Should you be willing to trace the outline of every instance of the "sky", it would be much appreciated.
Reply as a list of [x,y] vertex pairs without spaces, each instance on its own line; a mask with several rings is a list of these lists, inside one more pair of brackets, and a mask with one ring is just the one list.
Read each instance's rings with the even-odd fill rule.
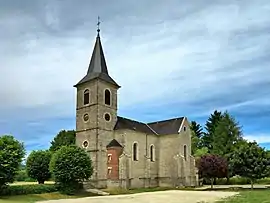
[[270,0],[207,0],[180,0],[152,1],[138,0],[134,1],[116,0],[112,3],[108,0],[64,0],[23,0],[0,0],[0,103],[0,135],[11,134],[24,143],[27,151],[48,148],[53,137],[62,129],[75,129],[75,102],[76,90],[73,86],[86,74],[87,69],[95,41],[97,16],[101,18],[101,39],[110,75],[120,84],[118,114],[125,117],[146,122],[184,116],[203,125],[210,114],[215,110],[223,111],[227,110],[241,124],[245,139],[256,140],[263,147],[270,148]]

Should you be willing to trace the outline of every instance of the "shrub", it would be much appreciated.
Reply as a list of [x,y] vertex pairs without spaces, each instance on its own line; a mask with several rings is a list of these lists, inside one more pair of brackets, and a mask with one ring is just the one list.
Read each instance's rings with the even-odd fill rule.
[[27,173],[29,177],[34,179],[38,181],[39,184],[44,184],[45,181],[49,179],[51,175],[49,169],[49,165],[51,157],[51,153],[48,151],[38,150],[40,151],[32,151],[30,155],[29,155],[27,159],[26,166]]
[[219,185],[239,185],[250,184],[250,180],[247,178],[239,176],[233,176],[235,177],[231,177],[228,182],[227,179],[223,178],[217,179],[216,184]]
[[63,146],[57,151],[53,155],[50,164],[50,169],[53,175],[57,188],[64,193],[69,194],[74,194],[74,192],[82,187],[82,181],[89,179],[93,172],[92,164],[91,160],[84,150],[76,146]]
[[34,194],[38,194],[47,193],[56,192],[57,190],[55,186],[51,184],[46,184],[40,185],[34,184],[32,185],[14,185],[6,186],[1,190],[0,191],[0,195],[2,196],[19,195]]
[[25,169],[21,169],[20,172],[19,170],[15,177],[15,181],[26,181],[26,180],[28,177]]
[[23,144],[16,140],[13,136],[7,135],[0,137],[0,191],[7,183],[11,183],[13,182],[17,172],[18,171],[23,158],[25,154],[25,152]]

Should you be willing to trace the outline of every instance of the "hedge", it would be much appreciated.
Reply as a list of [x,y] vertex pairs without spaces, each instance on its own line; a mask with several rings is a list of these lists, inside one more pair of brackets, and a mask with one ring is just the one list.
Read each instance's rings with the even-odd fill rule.
[[[236,177],[233,177],[229,179],[229,183],[226,182],[228,181],[224,178],[225,179],[217,179],[216,182],[217,185],[227,185],[225,184],[234,185],[240,185],[251,184],[250,180],[246,178],[238,176],[234,176]],[[270,184],[270,178],[265,178],[257,180],[256,179],[255,184]]]
[[56,192],[57,190],[55,186],[51,184],[35,184],[31,185],[13,185],[7,186],[3,188],[0,189],[0,194],[1,196],[14,195],[19,195],[34,194],[38,194],[47,193]]

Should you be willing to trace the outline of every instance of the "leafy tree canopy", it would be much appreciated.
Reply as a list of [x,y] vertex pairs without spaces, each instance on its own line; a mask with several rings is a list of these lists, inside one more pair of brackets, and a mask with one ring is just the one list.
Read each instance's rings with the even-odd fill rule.
[[59,147],[66,146],[75,145],[76,139],[76,132],[73,130],[61,130],[56,136],[51,143],[50,149],[49,150],[54,152],[61,148]]
[[12,183],[14,180],[16,174],[19,169],[20,165],[25,154],[25,150],[23,144],[16,140],[13,136],[9,135],[5,135],[0,137],[0,188],[8,183]]
[[78,187],[82,181],[90,178],[93,172],[92,162],[91,160],[84,150],[76,146],[64,146],[54,153],[51,160],[50,165],[50,170],[54,177],[55,182],[59,187],[59,189],[66,193],[73,193]]
[[196,150],[194,154],[195,159],[196,158],[200,158],[201,157],[210,154],[208,152],[208,148],[204,147],[201,148]]
[[28,157],[27,160],[26,165],[26,169],[28,176],[38,181],[39,184],[44,184],[44,182],[50,178],[49,164],[50,162],[51,156],[51,152],[47,150],[46,151],[40,150],[38,151],[32,151]]
[[211,181],[211,187],[213,187],[213,184],[214,178],[219,178],[226,177],[227,173],[227,169],[228,167],[227,162],[224,158],[217,155],[213,155],[209,154],[210,155],[205,155],[200,158],[197,163],[197,166],[199,170],[199,176],[205,178],[209,178]]
[[234,150],[231,162],[236,171],[236,174],[250,179],[252,184],[252,188],[253,188],[253,184],[256,179],[260,179],[268,176],[269,174],[269,161],[268,156],[266,151],[262,148],[255,142],[248,142],[244,144],[241,144],[238,148],[234,149]]

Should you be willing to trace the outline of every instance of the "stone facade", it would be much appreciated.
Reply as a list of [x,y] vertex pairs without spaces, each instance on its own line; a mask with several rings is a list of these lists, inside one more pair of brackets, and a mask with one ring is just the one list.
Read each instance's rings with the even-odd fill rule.
[[188,121],[186,117],[181,117],[173,119],[151,123],[144,123],[117,116],[117,92],[120,87],[109,76],[99,36],[99,33],[97,39],[87,74],[76,86],[77,90],[76,123],[76,144],[86,150],[93,163],[94,173],[88,183],[97,188],[115,187],[132,188],[166,186],[170,187],[183,186],[194,186],[198,185],[198,177],[194,159],[191,155],[191,134]]

